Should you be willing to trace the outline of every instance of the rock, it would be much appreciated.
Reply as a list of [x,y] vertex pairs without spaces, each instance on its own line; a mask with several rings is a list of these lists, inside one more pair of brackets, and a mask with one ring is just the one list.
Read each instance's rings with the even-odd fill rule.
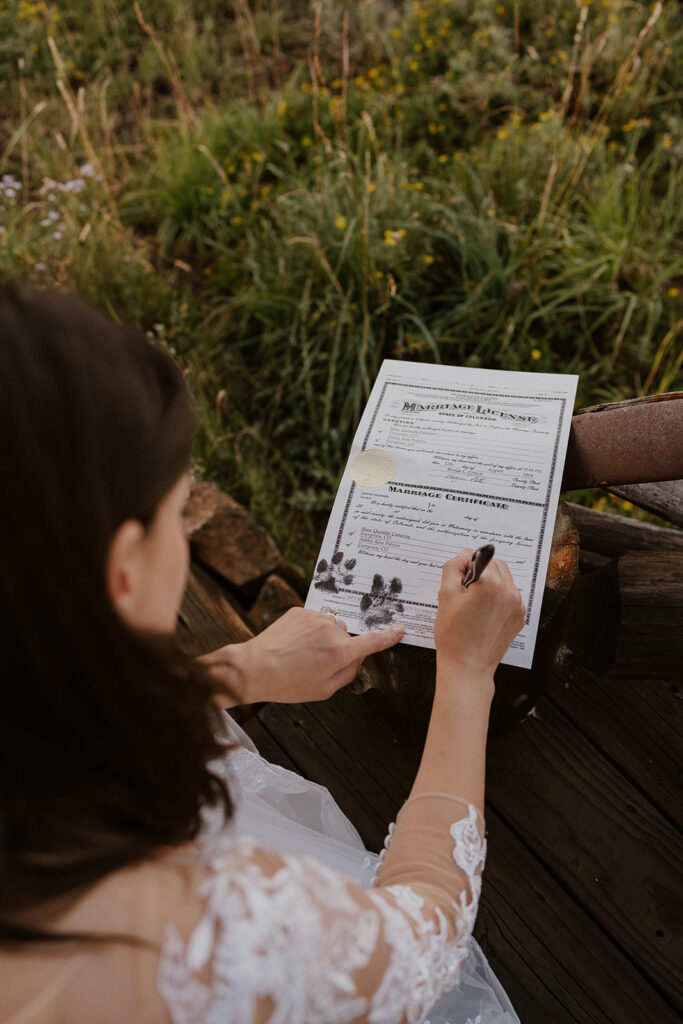
[[243,507],[212,484],[201,481],[194,489],[183,513],[184,523],[196,557],[236,587],[244,587],[273,572],[282,562],[281,553],[268,533],[256,523]]
[[297,593],[279,576],[274,574],[269,576],[263,585],[255,602],[249,613],[250,620],[256,632],[260,632],[281,616],[292,607],[303,607],[303,602]]

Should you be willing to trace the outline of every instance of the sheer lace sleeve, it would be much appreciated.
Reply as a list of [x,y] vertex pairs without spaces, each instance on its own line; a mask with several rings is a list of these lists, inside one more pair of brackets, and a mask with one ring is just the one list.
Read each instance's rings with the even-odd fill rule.
[[197,886],[202,911],[199,919],[184,936],[173,923],[166,926],[158,972],[158,987],[174,1024],[337,1024],[366,1021],[375,1024],[423,1021],[430,1008],[456,983],[476,914],[484,859],[483,820],[475,808],[440,793],[409,800],[401,810],[374,888],[367,891],[309,858],[284,856],[242,843],[212,863]]

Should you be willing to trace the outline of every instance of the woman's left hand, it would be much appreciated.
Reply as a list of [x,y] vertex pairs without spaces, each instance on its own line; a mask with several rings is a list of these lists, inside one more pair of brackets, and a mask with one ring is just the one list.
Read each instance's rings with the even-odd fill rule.
[[334,616],[309,609],[293,608],[260,634],[241,644],[229,645],[199,659],[210,665],[219,679],[222,675],[233,692],[238,695],[241,703],[268,701],[286,703],[325,700],[353,679],[366,655],[393,647],[404,635],[403,627],[398,625],[352,637],[348,633],[345,624]]

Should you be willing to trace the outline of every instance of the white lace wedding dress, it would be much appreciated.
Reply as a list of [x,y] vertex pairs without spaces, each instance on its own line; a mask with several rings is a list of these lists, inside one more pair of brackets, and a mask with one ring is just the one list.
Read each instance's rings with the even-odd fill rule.
[[262,759],[245,733],[226,715],[227,729],[240,744],[212,767],[226,778],[236,804],[236,814],[226,827],[215,813],[206,814],[200,840],[107,876],[67,910],[42,923],[63,931],[86,930],[135,937],[142,942],[87,943],[55,949],[35,948],[25,953],[0,952],[0,1024],[369,1024],[520,1024],[515,1012],[471,933],[476,915],[486,849],[481,816],[473,806],[443,793],[420,794],[404,803],[382,858],[365,850],[359,835],[325,789]]
[[[471,932],[476,914],[486,847],[476,828],[477,811],[469,806],[467,816],[449,827],[451,854],[469,878],[472,902],[462,899],[464,931],[449,942],[433,941],[436,936],[425,933],[417,942],[398,925],[395,960],[377,996],[374,1013],[367,1018],[371,1023],[402,1021],[401,1010],[412,1005],[410,987],[417,976],[422,976],[417,1002],[427,996],[424,1006],[430,1011],[426,1024],[519,1024],[519,1018]],[[308,857],[370,890],[376,885],[378,869],[385,856],[367,851],[356,829],[338,806],[327,789],[262,758],[246,733],[226,714],[228,731],[241,746],[212,768],[225,778],[237,806],[234,830],[284,854]],[[315,1021],[325,1024],[357,1019],[340,1007],[334,1008],[331,1003],[314,1016],[277,1016],[277,1021]],[[442,992],[444,977],[452,973],[453,982],[459,970],[459,981],[435,1006],[429,1007],[427,972],[435,971],[434,991]],[[203,843],[205,851],[221,850],[225,831],[207,817]],[[416,919],[420,919],[419,900],[414,900],[407,888],[399,902]],[[324,871],[319,879],[321,896],[327,885],[333,893],[337,881]],[[198,1024],[200,1018],[179,1016],[176,1024]],[[293,950],[292,973],[296,976],[296,954]],[[412,1015],[406,1019],[421,1022],[425,1018]],[[384,847],[390,846],[392,825]],[[393,922],[387,915],[385,927]]]

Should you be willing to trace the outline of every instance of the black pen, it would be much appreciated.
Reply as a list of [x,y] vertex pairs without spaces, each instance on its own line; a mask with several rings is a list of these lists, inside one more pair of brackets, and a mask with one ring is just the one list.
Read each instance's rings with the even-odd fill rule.
[[470,566],[463,580],[463,586],[466,588],[480,578],[484,570],[495,554],[495,548],[493,544],[487,544],[480,547],[474,552]]

